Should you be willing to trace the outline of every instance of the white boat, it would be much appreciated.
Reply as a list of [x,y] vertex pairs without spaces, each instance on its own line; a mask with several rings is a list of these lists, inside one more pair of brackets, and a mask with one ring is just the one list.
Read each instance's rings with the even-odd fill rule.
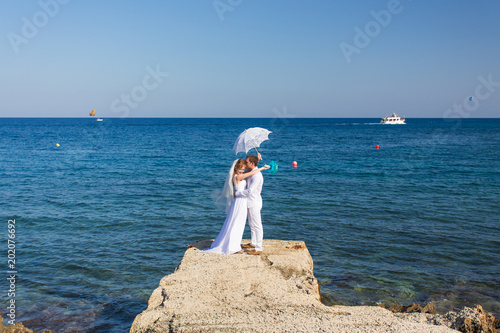
[[405,118],[402,118],[397,115],[398,114],[393,113],[391,114],[393,115],[384,117],[381,121],[382,124],[406,124],[405,122]]
[[103,119],[99,118],[97,118],[97,121],[103,121]]

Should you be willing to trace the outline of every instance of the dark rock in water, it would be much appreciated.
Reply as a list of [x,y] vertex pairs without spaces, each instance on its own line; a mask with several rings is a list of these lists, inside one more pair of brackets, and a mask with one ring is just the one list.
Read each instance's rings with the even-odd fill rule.
[[412,304],[407,307],[405,312],[408,313],[422,313],[422,309],[421,305],[417,304]]
[[[36,331],[27,328],[20,322],[13,325],[9,325],[7,326],[0,322],[0,332],[3,333],[36,333]],[[51,329],[44,332],[47,333],[52,333]]]
[[437,307],[433,304],[427,303],[422,309],[422,313],[436,314],[437,313],[436,308]]
[[404,308],[406,307],[401,305],[395,304],[390,307],[387,309],[394,313],[401,313],[405,312]]
[[435,305],[429,303],[422,307],[421,305],[417,304],[413,304],[405,306],[396,304],[390,307],[388,309],[394,313],[421,313],[436,314],[436,309]]

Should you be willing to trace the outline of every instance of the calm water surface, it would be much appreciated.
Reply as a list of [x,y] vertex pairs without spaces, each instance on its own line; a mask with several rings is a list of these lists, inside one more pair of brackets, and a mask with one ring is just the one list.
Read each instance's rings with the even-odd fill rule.
[[[441,312],[479,303],[488,311],[500,315],[499,241],[500,155],[500,119],[465,119],[454,121],[438,119],[410,119],[402,126],[379,125],[376,119],[106,119],[102,123],[91,119],[0,119],[0,163],[1,241],[6,249],[8,220],[16,219],[16,300],[18,319],[34,329],[48,328],[60,332],[127,332],[135,316],[146,308],[148,299],[162,277],[173,272],[190,241],[215,238],[224,220],[223,212],[216,209],[211,200],[212,191],[222,188],[227,170],[236,156],[230,150],[242,129],[258,126],[274,131],[260,149],[266,163],[274,159],[281,167],[276,175],[265,174],[263,219],[265,238],[304,240],[315,262],[315,274],[320,283],[325,304],[362,305],[433,302]],[[8,289],[6,259],[4,261],[4,290]],[[7,299],[3,294],[2,314],[5,318]],[[292,168],[292,161],[298,161],[298,168]],[[250,238],[248,226],[244,236]]]

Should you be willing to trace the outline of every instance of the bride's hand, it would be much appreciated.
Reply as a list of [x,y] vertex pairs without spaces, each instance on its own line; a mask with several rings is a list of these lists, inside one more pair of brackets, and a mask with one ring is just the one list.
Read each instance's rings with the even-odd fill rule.
[[265,170],[270,169],[270,166],[268,165],[264,165],[263,167]]
[[257,156],[259,160],[262,160],[261,154],[259,152]]

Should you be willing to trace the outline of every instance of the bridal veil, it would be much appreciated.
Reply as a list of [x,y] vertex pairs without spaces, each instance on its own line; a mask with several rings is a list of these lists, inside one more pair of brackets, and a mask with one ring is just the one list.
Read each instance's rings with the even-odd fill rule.
[[226,214],[228,213],[232,203],[234,199],[234,188],[233,184],[234,170],[235,165],[239,159],[236,159],[232,164],[225,181],[224,187],[222,191],[219,190],[212,193],[212,197],[215,205],[219,208],[225,210]]

